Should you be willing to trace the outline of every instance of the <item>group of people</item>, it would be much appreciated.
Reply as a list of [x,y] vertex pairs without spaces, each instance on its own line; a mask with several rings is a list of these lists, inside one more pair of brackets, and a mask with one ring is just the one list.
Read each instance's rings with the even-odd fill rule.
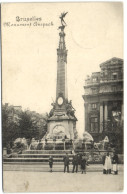
[[[86,175],[86,167],[88,164],[86,159],[86,155],[85,154],[81,155],[77,154],[74,153],[72,161],[73,169],[72,168],[72,173],[76,172],[77,174],[78,170],[78,166],[80,166],[81,171],[82,175],[84,172]],[[69,174],[69,167],[70,163],[68,153],[66,153],[66,155],[63,160],[64,162],[64,173],[67,171]],[[49,158],[49,162],[50,172],[52,172],[53,163],[53,159],[51,155]]]
[[[113,174],[118,174],[118,156],[115,152],[113,155],[113,156],[112,158],[108,152],[107,154],[103,156],[102,160],[103,164],[103,174],[111,174],[113,170]],[[77,174],[78,170],[78,167],[80,167],[80,170],[82,174],[85,173],[86,175],[86,166],[88,166],[87,159],[86,155],[84,154],[80,155],[82,154],[75,154],[74,152],[72,162],[73,167],[72,169],[72,173],[76,172]],[[64,158],[63,157],[64,165],[64,174],[67,171],[69,174],[69,168],[70,162],[69,157],[67,152]],[[49,158],[49,162],[50,172],[52,172],[53,162],[53,158],[51,155]]]
[[113,170],[113,174],[116,175],[118,174],[118,155],[115,153],[114,152],[112,159],[109,153],[106,154],[108,155],[104,155],[103,158],[103,174],[111,174]]

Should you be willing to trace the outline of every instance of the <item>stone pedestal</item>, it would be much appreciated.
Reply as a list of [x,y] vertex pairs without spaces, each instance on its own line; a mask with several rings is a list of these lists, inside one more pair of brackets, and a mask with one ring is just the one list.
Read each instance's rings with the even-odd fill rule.
[[68,118],[70,117],[66,115],[64,116],[54,116],[50,118],[49,117],[48,124],[48,131],[47,138],[55,138],[53,137],[60,139],[66,139],[66,138],[70,139],[74,139],[75,137],[75,131],[76,133],[75,124],[75,120],[77,119],[72,118]]

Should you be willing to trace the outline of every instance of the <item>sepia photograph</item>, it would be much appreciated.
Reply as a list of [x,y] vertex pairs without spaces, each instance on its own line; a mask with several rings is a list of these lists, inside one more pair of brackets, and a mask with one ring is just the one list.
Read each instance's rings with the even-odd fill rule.
[[124,189],[124,102],[123,98],[124,94],[124,50],[123,45],[124,41],[123,34],[123,2],[73,2],[41,3],[1,3],[1,54],[2,98],[1,110],[2,136],[2,166],[3,192],[97,192],[122,192]]

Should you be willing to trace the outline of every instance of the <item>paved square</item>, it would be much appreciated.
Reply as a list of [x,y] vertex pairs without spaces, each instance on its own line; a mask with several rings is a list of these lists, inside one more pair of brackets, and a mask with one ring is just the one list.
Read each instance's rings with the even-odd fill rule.
[[119,191],[119,192],[123,190],[123,172],[119,172],[119,175],[103,175],[102,172],[87,172],[87,174],[81,174],[79,171],[76,175],[76,173],[71,173],[55,172],[51,173],[47,172],[32,172],[12,171],[3,171],[3,177],[4,181],[3,182],[4,188],[4,192],[52,192],[50,191],[57,192],[67,191],[74,192],[96,192],[94,191],[103,192],[112,192]]

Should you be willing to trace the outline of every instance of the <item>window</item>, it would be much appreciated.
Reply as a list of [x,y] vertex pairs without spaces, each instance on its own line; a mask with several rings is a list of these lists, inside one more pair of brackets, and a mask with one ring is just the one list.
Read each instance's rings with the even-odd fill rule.
[[105,71],[105,75],[107,76],[108,75],[108,71],[106,69]]
[[117,107],[116,108],[118,107],[118,103],[117,102],[113,102],[113,107]]
[[117,73],[113,73],[112,76],[113,80],[116,80],[117,78]]
[[98,118],[96,117],[92,118],[90,120],[90,127],[91,127],[90,131],[93,132],[98,132]]
[[92,105],[91,103],[92,109],[96,109],[97,108],[97,104],[95,103],[93,103]]
[[93,88],[92,91],[93,94],[96,94],[97,92],[96,88]]
[[112,90],[113,92],[117,91],[117,87],[116,86],[112,86]]
[[96,77],[92,79],[94,83],[95,82],[97,81],[97,77]]
[[104,73],[102,70],[100,73],[101,77],[103,77]]

